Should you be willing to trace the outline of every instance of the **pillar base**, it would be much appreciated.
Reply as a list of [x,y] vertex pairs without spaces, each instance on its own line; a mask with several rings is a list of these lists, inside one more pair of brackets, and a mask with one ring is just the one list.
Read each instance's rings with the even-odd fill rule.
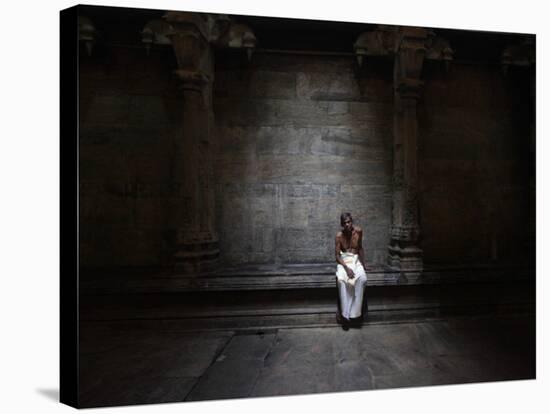
[[419,272],[423,270],[423,251],[419,248],[413,245],[407,245],[401,241],[393,241],[388,248],[388,265],[393,269],[403,271]]
[[180,244],[177,251],[174,256],[175,261],[174,268],[175,274],[193,277],[216,273],[218,268],[219,258],[219,244],[216,239],[215,241],[209,241],[193,243],[188,243]]
[[418,242],[420,231],[418,225],[410,225],[406,226],[392,226],[390,244],[388,247],[388,264],[392,269],[401,271],[420,272],[423,268],[423,251],[418,246]]

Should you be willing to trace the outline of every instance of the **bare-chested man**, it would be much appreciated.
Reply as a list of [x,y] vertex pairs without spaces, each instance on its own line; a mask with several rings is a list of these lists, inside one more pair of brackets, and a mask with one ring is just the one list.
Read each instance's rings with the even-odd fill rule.
[[362,229],[353,225],[353,220],[350,213],[343,213],[340,218],[342,230],[336,234],[335,247],[335,254],[338,265],[336,271],[338,290],[340,301],[340,308],[338,314],[338,319],[341,320],[344,326],[352,319],[357,319],[361,317],[364,289],[367,279],[365,268],[364,252],[362,244],[362,238],[363,234]]

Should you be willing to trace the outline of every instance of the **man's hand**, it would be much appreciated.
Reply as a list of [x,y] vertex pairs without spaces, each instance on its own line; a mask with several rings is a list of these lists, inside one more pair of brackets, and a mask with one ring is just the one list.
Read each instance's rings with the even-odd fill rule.
[[348,276],[348,278],[353,279],[355,275],[354,276],[354,272],[351,270],[352,269],[346,266],[345,269],[346,272]]

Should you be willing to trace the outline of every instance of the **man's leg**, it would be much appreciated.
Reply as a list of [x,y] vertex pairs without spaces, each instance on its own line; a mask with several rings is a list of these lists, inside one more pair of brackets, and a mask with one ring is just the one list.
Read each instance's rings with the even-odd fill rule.
[[335,280],[336,284],[337,308],[337,310],[336,317],[338,325],[343,323],[342,310],[341,300],[340,297],[339,280],[336,276]]
[[350,311],[352,303],[353,297],[353,292],[348,284],[341,280],[338,280],[338,289],[340,297],[341,311],[341,315],[346,319],[350,319]]
[[363,300],[363,296],[364,290],[367,280],[366,274],[361,266],[357,271],[356,278],[354,288],[352,293],[353,295],[351,299],[352,300],[350,308],[350,318],[358,318],[362,316]]
[[337,280],[336,280],[338,299],[338,312],[339,322],[342,323],[342,318],[349,318],[349,300],[350,298],[346,288],[346,283],[342,280],[346,279],[347,275],[343,266],[338,263],[336,273]]

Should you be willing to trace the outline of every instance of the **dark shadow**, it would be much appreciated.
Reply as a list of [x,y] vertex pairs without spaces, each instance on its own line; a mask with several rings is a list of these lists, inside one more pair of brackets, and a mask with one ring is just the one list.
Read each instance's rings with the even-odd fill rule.
[[36,391],[40,394],[49,399],[54,401],[55,402],[59,402],[59,390],[57,389],[37,389]]

